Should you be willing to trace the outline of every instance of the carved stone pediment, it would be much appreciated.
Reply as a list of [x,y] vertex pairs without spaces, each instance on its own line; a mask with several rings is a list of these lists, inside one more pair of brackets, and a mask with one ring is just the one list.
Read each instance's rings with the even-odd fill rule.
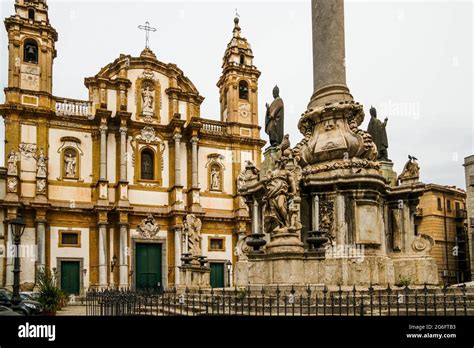
[[151,213],[145,219],[143,219],[141,223],[137,226],[137,230],[141,237],[149,239],[154,238],[156,238],[160,228],[158,224]]

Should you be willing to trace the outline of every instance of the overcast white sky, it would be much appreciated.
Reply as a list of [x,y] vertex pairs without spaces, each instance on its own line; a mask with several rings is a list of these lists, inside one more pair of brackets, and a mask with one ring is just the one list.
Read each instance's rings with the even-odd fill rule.
[[[235,8],[240,13],[242,33],[252,45],[256,65],[262,73],[259,83],[260,125],[264,124],[265,102],[271,102],[272,87],[277,83],[286,107],[285,126],[293,145],[302,138],[296,126],[299,117],[306,109],[312,90],[311,25],[310,1],[75,1],[49,0],[50,21],[59,33],[58,54],[54,66],[54,95],[86,100],[87,91],[83,83],[85,77],[92,76],[122,53],[138,56],[144,46],[144,32],[136,28],[147,20],[159,30],[151,35],[151,47],[160,61],[176,63],[193,82],[205,99],[201,109],[202,118],[219,119],[218,91],[216,84],[221,72],[222,56],[232,33]],[[454,185],[465,188],[463,158],[474,153],[473,70],[473,5],[471,1],[347,1],[345,8],[347,72],[348,85],[356,100],[365,106],[366,114],[365,129],[368,123],[370,105],[377,106],[379,118],[388,117],[389,156],[395,163],[395,169],[399,174],[410,153],[419,158],[422,182]],[[3,88],[7,83],[7,35],[3,28],[0,35],[0,82]],[[0,16],[4,18],[14,13],[14,0],[0,0]],[[4,139],[2,127],[0,141]],[[0,103],[5,99],[2,92]]]

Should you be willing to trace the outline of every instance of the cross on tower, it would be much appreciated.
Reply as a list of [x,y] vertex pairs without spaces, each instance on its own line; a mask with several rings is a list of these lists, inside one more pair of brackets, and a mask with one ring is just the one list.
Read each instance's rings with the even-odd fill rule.
[[146,21],[144,27],[143,25],[139,25],[138,28],[141,30],[145,30],[146,32],[146,48],[149,48],[149,32],[156,32],[157,29],[153,27],[150,26],[148,21]]

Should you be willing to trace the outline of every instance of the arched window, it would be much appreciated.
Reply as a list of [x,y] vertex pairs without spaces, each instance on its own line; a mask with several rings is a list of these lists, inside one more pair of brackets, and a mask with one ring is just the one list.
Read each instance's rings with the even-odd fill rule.
[[154,154],[152,150],[148,149],[144,149],[141,153],[141,179],[146,180],[154,180]]
[[248,100],[249,95],[249,91],[248,84],[245,80],[241,80],[239,83],[239,98],[242,99]]
[[243,54],[241,54],[240,57],[240,64],[243,65],[245,64],[245,58]]
[[63,150],[63,177],[66,178],[73,179],[77,179],[79,176],[79,159],[78,152],[75,148],[69,147]]
[[24,54],[23,58],[24,62],[30,62],[28,63],[38,64],[38,46],[35,40],[31,39],[27,39],[24,43]]
[[34,9],[28,9],[28,17],[30,20],[34,20],[35,18],[35,13]]

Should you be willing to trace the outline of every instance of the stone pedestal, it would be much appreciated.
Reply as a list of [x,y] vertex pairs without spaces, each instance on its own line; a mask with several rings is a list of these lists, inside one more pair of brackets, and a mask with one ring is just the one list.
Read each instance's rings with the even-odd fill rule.
[[289,253],[284,253],[249,256],[248,261],[238,262],[237,275],[235,279],[237,286],[283,286],[287,285],[302,286],[321,284],[328,286],[336,286],[340,285],[351,286],[362,286],[377,285],[384,286],[397,284],[402,280],[409,280],[411,285],[438,284],[438,280],[435,260],[431,257],[409,257],[393,258],[382,255],[363,255],[357,258],[338,257],[322,259],[313,256],[309,253]]
[[387,161],[380,161],[380,170],[382,174],[383,177],[389,182],[391,187],[396,186],[397,182],[397,174],[393,169],[393,162],[389,160]]
[[272,171],[276,166],[276,161],[281,157],[280,150],[276,147],[269,146],[264,152],[264,160],[261,164],[261,171],[262,175],[266,175],[268,171]]
[[300,240],[299,235],[292,233],[280,233],[282,234],[277,234],[271,237],[271,240],[266,247],[266,251],[268,254],[289,253],[287,252],[296,253],[303,253],[304,249],[304,244]]
[[196,288],[200,287],[202,288],[206,288],[210,287],[210,268],[205,267],[201,267],[193,265],[188,265],[179,267],[180,274],[179,279],[180,277],[180,282],[179,287],[183,288],[187,287],[188,288]]

